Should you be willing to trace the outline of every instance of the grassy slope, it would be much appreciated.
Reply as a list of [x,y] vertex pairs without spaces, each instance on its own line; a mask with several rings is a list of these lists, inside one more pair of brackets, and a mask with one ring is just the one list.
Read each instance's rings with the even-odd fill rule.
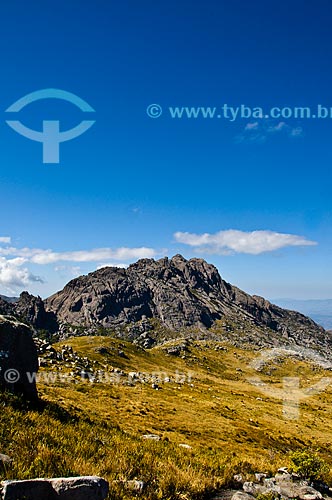
[[[330,388],[301,404],[301,418],[293,422],[282,419],[282,401],[265,396],[247,380],[257,374],[249,365],[258,354],[220,343],[199,341],[192,343],[185,359],[166,355],[160,347],[145,352],[131,344],[106,337],[82,337],[65,341],[77,352],[95,362],[95,367],[110,371],[112,366],[126,371],[163,372],[170,376],[178,372],[193,376],[190,382],[160,384],[161,390],[153,390],[150,384],[125,385],[87,382],[46,384],[40,381],[38,388],[46,407],[36,410],[23,408],[11,397],[4,395],[0,420],[0,452],[10,455],[14,460],[13,465],[0,472],[1,478],[28,478],[43,476],[98,474],[110,480],[141,479],[148,483],[143,498],[152,500],[201,498],[229,481],[235,472],[274,471],[278,466],[287,465],[287,452],[300,447],[311,447],[318,450],[331,467],[332,459],[329,455],[332,441],[332,423],[330,412],[332,393]],[[282,387],[283,376],[300,377],[303,386],[310,386],[331,373],[303,362],[290,359],[270,364],[259,376],[272,387]],[[110,498],[129,499],[134,495],[124,490],[120,484],[113,484]],[[163,437],[159,442],[145,441],[140,436],[148,433],[155,433]],[[102,355],[95,352],[96,346],[109,348],[110,354]],[[215,351],[217,345],[227,346],[227,351]],[[118,356],[118,349],[124,350],[126,358]],[[180,448],[179,443],[189,444],[191,449]],[[69,367],[62,366],[61,372],[71,371]]]

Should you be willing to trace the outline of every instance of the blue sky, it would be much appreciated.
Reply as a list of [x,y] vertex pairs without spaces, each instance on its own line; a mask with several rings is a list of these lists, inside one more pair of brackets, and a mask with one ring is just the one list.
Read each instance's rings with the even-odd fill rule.
[[[186,257],[203,257],[217,266],[222,276],[245,290],[267,297],[332,298],[332,273],[331,269],[332,219],[331,201],[332,119],[319,120],[294,118],[260,119],[172,119],[168,107],[246,106],[257,107],[332,107],[331,30],[332,7],[329,1],[304,2],[228,1],[108,1],[60,0],[54,2],[13,0],[0,6],[1,121],[0,176],[1,211],[0,238],[0,293],[15,294],[25,289],[45,297],[59,289],[74,276],[110,264],[125,265],[145,256],[157,258],[181,253]],[[60,164],[42,164],[42,145],[21,136],[8,127],[6,109],[20,98],[35,91],[52,87],[79,95],[95,109],[95,125],[81,137],[60,145]],[[32,129],[41,130],[43,120],[60,120],[62,130],[70,129],[87,117],[71,103],[49,99],[28,105],[17,119]],[[157,103],[164,109],[160,118],[150,118],[145,111],[151,103]]]

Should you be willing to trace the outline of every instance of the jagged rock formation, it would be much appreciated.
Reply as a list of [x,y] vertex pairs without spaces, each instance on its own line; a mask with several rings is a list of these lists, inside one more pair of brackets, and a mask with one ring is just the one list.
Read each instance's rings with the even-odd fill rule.
[[37,394],[36,383],[33,374],[37,373],[38,369],[38,358],[37,351],[32,336],[32,330],[26,325],[17,321],[14,317],[8,316],[0,316],[0,386],[10,390],[10,391],[24,394],[29,400],[37,400]]
[[57,331],[58,327],[55,315],[51,312],[46,312],[44,302],[40,297],[36,297],[26,292],[22,292],[18,300],[8,302],[7,298],[5,300],[0,297],[0,314],[7,315],[12,315],[22,321],[31,325],[34,329],[39,330],[45,329],[51,332]]
[[0,298],[0,314],[3,315],[10,315],[14,314],[14,310],[13,305],[5,300],[1,297]]
[[164,258],[157,261],[150,259],[143,259],[125,269],[110,267],[101,269],[88,275],[77,278],[68,283],[63,290],[50,297],[46,302],[46,309],[54,313],[60,322],[87,327],[97,325],[107,328],[114,328],[150,318],[158,319],[160,324],[169,330],[178,331],[184,328],[192,328],[207,329],[213,326],[218,319],[232,321],[239,325],[246,323],[260,327],[267,332],[275,332],[286,342],[326,346],[332,346],[331,336],[310,319],[299,313],[283,309],[258,296],[251,296],[226,282],[221,278],[216,267],[201,259],[196,258],[188,260],[177,254],[173,259]]
[[52,332],[56,331],[58,326],[55,315],[51,312],[47,312],[43,301],[40,297],[36,297],[32,295],[27,292],[23,292],[20,296],[19,300],[13,304],[15,313],[15,315],[21,318],[25,321],[33,326],[36,330],[44,329]]

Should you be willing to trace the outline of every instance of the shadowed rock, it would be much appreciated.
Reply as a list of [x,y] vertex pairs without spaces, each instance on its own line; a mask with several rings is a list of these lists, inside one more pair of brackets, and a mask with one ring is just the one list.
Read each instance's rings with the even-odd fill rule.
[[11,316],[0,316],[0,386],[16,393],[20,393],[30,400],[35,400],[38,398],[35,380],[31,379],[38,369],[38,358],[36,348],[32,338],[32,332],[29,327],[21,323]]
[[82,477],[47,479],[39,479],[20,481],[3,481],[2,486],[3,490],[2,497],[3,500],[105,500],[108,494],[109,488],[108,482],[101,478],[96,476],[84,476]]
[[22,292],[17,302],[13,303],[13,308],[15,316],[32,326],[38,330],[44,329],[53,332],[57,331],[58,327],[55,315],[51,312],[46,312],[43,300],[39,297],[35,297],[27,292]]

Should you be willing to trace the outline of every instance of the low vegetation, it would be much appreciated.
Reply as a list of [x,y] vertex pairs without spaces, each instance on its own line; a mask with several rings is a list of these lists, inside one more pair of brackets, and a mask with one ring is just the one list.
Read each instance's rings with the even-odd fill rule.
[[[76,376],[69,362],[49,364],[42,370],[38,386],[42,403],[37,407],[30,407],[17,398],[6,393],[1,394],[0,433],[1,452],[10,456],[14,462],[0,466],[0,479],[94,474],[104,476],[111,484],[110,500],[130,500],[135,494],[124,487],[125,481],[134,479],[143,480],[147,484],[141,497],[147,500],[175,500],[206,499],[221,487],[232,485],[233,474],[241,473],[250,480],[255,472],[275,473],[279,466],[288,466],[305,478],[330,480],[332,428],[330,413],[332,392],[330,388],[301,402],[299,420],[284,420],[282,401],[264,393],[249,380],[257,376],[272,389],[282,388],[284,377],[299,377],[302,386],[309,387],[330,374],[321,368],[297,359],[272,359],[257,373],[250,364],[261,353],[235,347],[223,342],[192,341],[178,357],[167,354],[163,346],[146,351],[130,343],[106,337],[79,337],[65,341],[81,358],[88,358],[93,370],[111,374],[121,370],[125,374],[118,383],[89,381]],[[127,375],[131,371],[155,375],[155,389],[150,382],[129,382]],[[43,375],[51,372],[69,376],[55,377],[49,384]],[[143,438],[147,433],[160,436],[159,442]],[[173,347],[182,341],[170,341],[167,347]],[[60,352],[64,342],[54,346]],[[314,454],[306,450],[315,449]]]
[[305,449],[295,451],[290,454],[290,458],[292,465],[292,470],[302,478],[311,481],[319,480],[323,480],[325,476],[329,471],[329,467],[323,459],[319,457],[317,453],[315,453],[310,450]]

